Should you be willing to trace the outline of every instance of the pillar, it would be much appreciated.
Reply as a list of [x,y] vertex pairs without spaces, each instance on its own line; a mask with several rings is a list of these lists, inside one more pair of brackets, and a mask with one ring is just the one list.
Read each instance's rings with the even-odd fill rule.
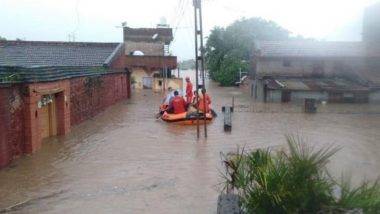
[[64,91],[61,92],[56,94],[56,104],[57,114],[56,112],[57,120],[57,134],[60,135],[64,135],[70,132],[70,125],[71,127],[70,120],[70,95],[69,88],[66,87]]
[[39,123],[39,113],[38,102],[41,98],[41,96],[34,91],[32,87],[28,87],[28,92],[24,100],[25,100],[25,116],[24,114],[25,120],[25,153],[29,154],[33,153],[41,148],[42,144],[42,141],[40,136]]
[[11,161],[12,159],[12,153],[11,148],[9,144],[8,138],[8,132],[10,129],[9,125],[10,123],[10,114],[9,109],[8,98],[7,94],[10,92],[5,88],[0,88],[0,141],[0,168],[7,166]]

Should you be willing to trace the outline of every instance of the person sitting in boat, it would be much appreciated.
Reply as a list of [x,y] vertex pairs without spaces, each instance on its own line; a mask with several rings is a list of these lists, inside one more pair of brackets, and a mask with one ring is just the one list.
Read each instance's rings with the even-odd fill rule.
[[162,102],[162,105],[164,105],[168,106],[170,103],[171,99],[175,98],[174,97],[174,92],[172,87],[168,87],[168,92]]
[[204,113],[209,113],[210,111],[211,98],[210,97],[206,92],[206,89],[202,89],[202,93],[200,95],[199,93],[199,98],[198,102],[197,107],[199,110],[200,111]]
[[195,91],[194,90],[191,103],[188,104],[188,106],[187,111],[188,115],[194,115],[192,114],[196,113],[197,109],[196,110],[197,104],[197,99],[198,93],[199,92]]
[[186,102],[182,96],[179,96],[179,92],[178,91],[174,91],[174,97],[171,101],[169,105],[168,110],[167,112],[170,113],[178,114],[186,112]]
[[193,93],[193,96],[191,104],[191,106],[192,104],[195,108],[197,103],[198,92],[196,89]]
[[174,92],[172,88],[173,87],[168,87],[168,93],[167,93],[162,101],[160,108],[160,113],[161,115],[167,110],[171,100],[174,98]]

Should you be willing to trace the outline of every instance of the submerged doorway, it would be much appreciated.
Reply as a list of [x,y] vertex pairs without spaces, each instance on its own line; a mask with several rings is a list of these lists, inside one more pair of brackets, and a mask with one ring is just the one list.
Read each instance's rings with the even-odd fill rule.
[[143,88],[146,89],[152,89],[153,83],[153,78],[151,77],[143,77]]
[[43,95],[41,100],[39,104],[41,108],[40,113],[40,129],[41,137],[42,139],[57,135],[57,122],[56,105],[56,101],[54,93],[53,95]]
[[281,102],[286,103],[291,101],[291,92],[289,91],[282,91],[281,96]]

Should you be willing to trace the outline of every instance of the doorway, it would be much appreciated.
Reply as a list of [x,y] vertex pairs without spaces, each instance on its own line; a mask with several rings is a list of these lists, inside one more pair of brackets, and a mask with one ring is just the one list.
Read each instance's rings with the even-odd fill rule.
[[291,101],[291,92],[289,91],[282,91],[281,96],[281,102],[286,103]]
[[39,104],[41,106],[40,115],[40,129],[41,137],[42,139],[57,135],[57,126],[56,105],[56,101],[54,93],[53,95],[43,95],[41,100]]
[[143,88],[146,89],[152,89],[153,82],[153,78],[151,77],[143,77]]

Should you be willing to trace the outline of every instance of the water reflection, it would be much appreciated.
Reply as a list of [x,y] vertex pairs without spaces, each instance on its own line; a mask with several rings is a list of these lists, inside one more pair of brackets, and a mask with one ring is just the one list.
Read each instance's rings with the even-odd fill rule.
[[[136,213],[144,212],[167,213],[214,213],[216,208],[217,186],[219,180],[220,152],[236,151],[237,144],[248,148],[273,147],[282,147],[284,143],[284,134],[291,133],[301,135],[311,144],[317,147],[332,144],[341,146],[342,150],[337,154],[330,165],[334,174],[339,175],[342,170],[351,171],[356,181],[366,178],[373,179],[379,176],[380,162],[380,106],[362,105],[327,105],[319,108],[321,113],[311,115],[303,114],[301,104],[273,104],[253,103],[248,94],[236,88],[220,88],[212,82],[208,88],[213,100],[213,107],[220,114],[208,127],[208,139],[197,140],[195,126],[179,126],[158,121],[153,117],[163,94],[146,91],[135,93],[132,99],[118,104],[108,109],[94,118],[74,127],[69,135],[46,140],[41,151],[32,156],[23,157],[15,161],[12,166],[0,172],[0,208],[32,199],[29,203],[15,211],[35,213],[89,212]],[[230,103],[235,95],[236,110],[233,116],[233,125],[232,134],[223,133],[223,118],[220,111],[222,106]]]

